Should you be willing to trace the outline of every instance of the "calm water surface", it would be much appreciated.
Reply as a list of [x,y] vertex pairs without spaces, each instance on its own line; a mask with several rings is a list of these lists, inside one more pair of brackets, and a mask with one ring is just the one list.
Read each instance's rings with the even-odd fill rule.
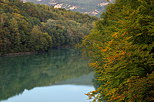
[[81,57],[80,53],[74,50],[63,49],[59,50],[52,50],[45,54],[35,55],[27,55],[12,57],[1,57],[0,60],[0,102],[89,102],[88,97],[84,94],[89,92],[90,91],[94,90],[93,83],[93,74],[91,70],[87,67],[87,61],[83,58]]

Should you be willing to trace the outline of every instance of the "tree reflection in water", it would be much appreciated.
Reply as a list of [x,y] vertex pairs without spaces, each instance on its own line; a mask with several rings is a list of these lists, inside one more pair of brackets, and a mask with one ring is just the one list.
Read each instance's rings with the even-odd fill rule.
[[[46,86],[67,83],[63,81],[65,80],[69,83],[69,79],[79,77],[79,76],[88,74],[92,71],[88,68],[87,63],[87,61],[83,58],[81,57],[80,52],[73,50],[63,49],[59,50],[52,50],[47,53],[38,55],[27,55],[11,57],[1,57],[0,60],[0,100],[4,100],[8,99],[8,98],[22,93],[25,89],[29,90],[34,88],[35,87]],[[86,80],[85,80],[81,82],[79,80],[78,84],[93,84],[91,83],[86,83]]]

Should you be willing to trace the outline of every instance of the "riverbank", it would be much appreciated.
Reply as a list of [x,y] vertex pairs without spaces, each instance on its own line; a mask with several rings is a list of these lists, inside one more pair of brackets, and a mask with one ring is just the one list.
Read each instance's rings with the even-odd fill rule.
[[6,57],[18,56],[23,55],[27,55],[36,54],[38,52],[20,52],[16,53],[9,53],[1,55],[0,56],[1,57],[8,56]]

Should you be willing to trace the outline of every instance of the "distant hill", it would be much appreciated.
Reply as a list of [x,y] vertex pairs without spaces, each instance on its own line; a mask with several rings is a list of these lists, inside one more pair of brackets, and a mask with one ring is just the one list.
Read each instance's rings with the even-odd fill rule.
[[71,10],[84,13],[91,15],[98,16],[105,10],[105,6],[109,4],[109,3],[113,1],[114,0],[109,0],[109,2],[106,1],[108,0],[22,0],[25,2],[33,2],[39,4],[45,4],[50,5],[55,7],[53,8],[64,8],[68,10]]

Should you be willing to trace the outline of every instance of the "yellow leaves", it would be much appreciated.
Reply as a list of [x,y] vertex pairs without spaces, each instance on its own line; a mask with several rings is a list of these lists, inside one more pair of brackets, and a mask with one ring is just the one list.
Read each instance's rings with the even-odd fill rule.
[[114,55],[116,56],[112,56],[105,58],[111,61],[117,59],[115,58],[119,57],[119,55]]
[[105,95],[111,95],[115,94],[116,90],[116,88],[112,88],[114,89],[109,90],[107,94]]
[[114,40],[112,40],[108,42],[108,46],[109,44],[111,46],[113,43],[114,45]]
[[107,49],[103,49],[100,51],[105,52],[107,51]]
[[[120,32],[116,32],[112,35],[111,36],[116,39],[120,39],[118,40],[123,41],[121,40],[126,41],[132,38],[132,36],[125,36],[130,33],[126,32],[128,31],[124,32],[121,34]],[[112,40],[111,40],[112,42],[114,41]]]
[[96,91],[87,92],[89,93],[85,94],[86,95],[90,98],[88,99],[91,99],[96,96],[94,95],[98,93],[98,90],[94,90]]
[[118,32],[115,32],[112,36],[112,37],[117,38],[118,36]]
[[118,51],[114,53],[112,54],[114,55],[109,55],[111,56],[104,58],[108,60],[108,62],[114,61],[117,60],[121,60],[122,59],[125,54],[126,56],[126,51],[122,50],[123,51]]
[[121,54],[124,55],[126,54],[126,51],[122,51]]
[[[145,32],[145,34],[147,34],[152,35],[148,31],[143,31],[144,29],[149,30],[146,28],[138,27],[137,24],[140,24],[141,20],[135,20],[134,15],[137,17],[136,15],[137,15],[139,11],[130,9],[129,6],[123,6],[124,10],[115,18],[110,15],[107,15],[107,20],[111,20],[112,25],[111,23],[110,25],[106,27],[106,25],[101,27],[102,23],[98,28],[97,26],[97,30],[101,31],[99,35],[100,39],[98,40],[101,42],[96,42],[97,40],[95,37],[93,38],[97,44],[93,46],[98,46],[91,50],[95,50],[94,55],[96,55],[97,56],[95,60],[98,61],[96,72],[100,76],[96,79],[103,84],[100,87],[100,94],[102,95],[106,95],[104,96],[110,100],[107,101],[116,102],[136,102],[149,101],[154,100],[151,96],[153,96],[154,92],[154,91],[151,91],[153,87],[154,83],[154,75],[150,74],[150,75],[146,75],[147,73],[151,73],[153,69],[152,55],[149,54],[153,47],[145,42],[144,41],[148,40],[147,35],[145,38],[140,36],[141,35]],[[134,40],[138,40],[143,41],[142,44],[144,43],[146,45],[143,47],[141,46],[144,46],[137,43],[139,42]],[[111,10],[107,10],[107,14],[112,14]],[[125,0],[130,3],[133,1],[129,0]],[[142,23],[145,25],[143,21]],[[152,41],[149,42],[152,43]],[[95,66],[95,64],[92,65]],[[122,17],[124,18],[119,18]],[[150,21],[149,19],[148,22]],[[102,28],[104,29],[99,29]]]
[[119,102],[124,101],[125,97],[124,95],[116,95],[116,98],[115,96],[111,98],[113,98],[112,102],[114,100],[117,100]]
[[120,35],[123,37],[129,33],[127,32],[125,32]]
[[98,67],[97,63],[89,63],[89,66],[94,68]]
[[109,102],[113,102],[114,101],[119,102],[124,101],[126,96],[125,96],[122,94],[118,94],[118,89],[116,88],[106,88],[102,91],[106,92],[106,96],[109,96],[111,98],[107,101]]
[[125,37],[125,40],[128,40],[132,38],[133,37]]

